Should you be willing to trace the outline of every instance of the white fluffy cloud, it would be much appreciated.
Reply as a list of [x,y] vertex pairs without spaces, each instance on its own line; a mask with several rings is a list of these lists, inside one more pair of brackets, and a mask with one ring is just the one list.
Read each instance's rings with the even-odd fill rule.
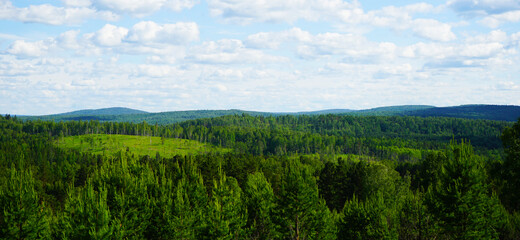
[[149,0],[145,1],[139,0],[93,0],[92,3],[95,6],[101,9],[105,9],[117,12],[117,13],[128,14],[139,17],[145,16],[157,11],[162,8],[167,8],[176,11],[180,11],[183,9],[188,9],[194,6],[196,2],[193,0]]
[[460,50],[460,56],[466,57],[481,58],[488,58],[496,55],[500,52],[504,50],[504,46],[500,43],[494,42],[490,43],[482,43],[462,46]]
[[39,57],[45,54],[51,48],[55,46],[55,43],[53,39],[49,39],[45,41],[27,42],[23,40],[15,40],[7,50],[8,53],[19,56],[30,57]]
[[[172,64],[186,56],[186,46],[191,43],[199,39],[199,31],[196,23],[188,22],[187,23],[181,22],[173,24],[158,24],[154,22],[148,21],[135,24],[131,29],[110,24],[105,25],[97,31],[89,33],[82,33],[78,30],[71,30],[64,32],[53,38],[37,41],[32,41],[16,38],[4,52],[21,57],[39,57],[44,56],[52,50],[57,54],[62,54],[73,53],[75,57],[95,56],[99,56],[115,54],[124,54],[128,55],[141,56],[146,59],[151,63],[168,63]],[[251,55],[256,54],[245,50],[240,50]],[[117,62],[118,56],[113,57]]]
[[425,38],[437,41],[441,41],[445,42],[457,39],[455,35],[451,30],[451,26],[433,19],[416,19],[411,22],[413,32],[419,36]]
[[457,38],[451,29],[451,25],[439,21],[434,19],[426,19],[422,18],[414,19],[413,14],[418,13],[422,13],[438,11],[434,6],[424,3],[419,3],[417,4],[408,5],[401,7],[397,7],[391,6],[369,12],[365,14],[364,21],[369,24],[374,26],[385,27],[400,31],[404,31],[410,29],[416,36],[435,41],[450,41]]
[[489,58],[497,56],[500,53],[505,53],[506,50],[503,44],[498,42],[490,42],[488,43],[473,43],[445,45],[434,43],[419,43],[403,48],[402,52],[402,56],[405,57],[427,59],[435,60],[436,59],[447,59],[476,58]]
[[63,48],[68,49],[77,49],[81,47],[77,39],[80,32],[79,30],[69,30],[71,31],[67,31],[59,35],[56,39],[56,40],[59,44],[58,45]]
[[249,46],[257,48],[278,49],[281,44],[287,44],[288,49],[293,48],[298,56],[305,59],[309,59],[318,58],[322,56],[330,56],[334,55],[356,61],[365,61],[371,58],[375,61],[385,58],[390,59],[395,55],[396,45],[389,42],[383,42],[377,43],[368,41],[366,38],[360,35],[335,33],[330,32],[313,35],[308,32],[298,28],[293,28],[288,30],[279,32],[262,32],[248,36],[245,42]]
[[94,41],[98,44],[102,46],[116,46],[120,44],[126,36],[127,35],[129,30],[123,27],[118,27],[110,24],[106,24],[106,25],[95,33],[93,37]]
[[128,41],[134,41],[144,43],[159,43],[180,44],[184,44],[195,41],[199,40],[199,30],[197,24],[193,22],[181,22],[173,24],[165,24],[161,25],[151,21],[144,21],[138,23],[133,26],[128,37]]
[[91,5],[91,1],[89,0],[63,0],[61,1],[65,4],[64,5],[72,7],[87,7]]
[[[209,2],[212,15],[222,18],[224,21],[241,24],[248,24],[256,22],[294,22],[300,19],[311,21],[316,21],[320,20],[329,21],[341,25],[346,29],[356,26],[360,27],[364,25],[389,28],[397,30],[410,30],[420,37],[436,41],[450,41],[456,38],[455,34],[451,30],[451,25],[432,19],[414,19],[412,14],[421,13],[425,13],[439,10],[431,4],[421,3],[412,4],[401,7],[390,6],[377,10],[366,12],[362,9],[360,4],[356,1],[349,3],[339,0],[328,0],[324,1],[310,0],[288,1],[271,1],[233,0],[229,1],[219,0],[213,0]],[[248,39],[251,45],[260,44],[261,38],[269,37],[265,35],[257,35],[252,39]],[[271,44],[271,48],[276,47],[276,44]]]
[[0,19],[4,19],[25,22],[32,22],[56,25],[62,25],[66,24],[68,25],[81,23],[89,19],[100,19],[110,21],[118,20],[118,16],[108,11],[98,11],[94,9],[81,6],[82,7],[57,7],[49,4],[35,5],[30,5],[29,7],[19,8],[14,6],[10,1],[5,0],[0,2]]
[[[508,41],[509,37],[508,37],[507,33],[501,30],[494,30],[486,34],[482,34],[474,36],[471,36],[465,39],[466,42],[471,44],[472,43],[488,43],[497,42],[502,43]],[[512,37],[514,36],[513,34]]]
[[351,34],[323,33],[325,34],[319,34],[313,37],[312,41],[305,43],[298,48],[298,52],[303,58],[327,55],[339,55],[355,61],[359,60],[364,61],[368,59],[373,59],[373,61],[377,61],[381,58],[392,57],[396,48],[395,44],[382,42],[383,43],[374,43],[367,41],[364,37]]
[[156,54],[154,55],[164,56],[168,55],[176,58],[184,56],[184,50],[181,46],[186,45],[199,39],[199,32],[197,24],[192,22],[181,22],[173,24],[160,24],[150,21],[144,21],[136,24],[129,29],[111,24],[107,24],[97,31],[92,33],[85,33],[81,38],[77,31],[68,31],[60,35],[57,40],[62,48],[74,49],[87,55],[99,55],[104,47],[109,47],[110,51],[118,53],[137,55]]
[[175,11],[192,8],[196,4],[196,0],[150,0],[146,1],[136,0],[62,0],[64,7],[58,7],[50,4],[32,5],[20,8],[13,5],[11,1],[7,0],[0,0],[0,19],[6,19],[16,21],[41,23],[55,25],[74,25],[83,23],[90,19],[99,19],[107,21],[116,21],[121,17],[117,14],[127,14],[138,17],[143,17],[164,8]]
[[461,14],[477,16],[479,15],[498,14],[509,11],[513,10],[520,9],[520,2],[516,0],[463,0],[451,0],[447,2],[447,6],[451,7],[455,11]]
[[175,67],[167,65],[159,65],[145,64],[141,64],[143,65],[139,65],[139,75],[151,77],[158,77],[177,76],[182,75],[182,72]]
[[520,22],[520,10],[515,10],[517,11],[513,11],[505,12],[500,14],[490,15],[481,20],[480,23],[481,23],[491,28],[496,28],[500,26],[501,24],[509,22]]
[[200,46],[195,46],[190,49],[190,53],[186,58],[196,63],[211,64],[239,64],[258,63],[262,64],[277,63],[288,61],[287,58],[269,55],[259,50],[247,48],[240,40],[232,39],[223,39],[218,41],[211,41],[203,42]]
[[294,22],[299,19],[303,19],[313,21],[334,18],[338,17],[337,14],[347,15],[359,6],[356,2],[350,3],[340,0],[306,0],[284,1],[267,1],[245,0],[208,0],[211,16],[220,17],[228,22],[243,24],[247,24],[255,22]]
[[258,48],[277,49],[282,43],[291,41],[296,42],[311,42],[313,37],[310,33],[299,28],[293,28],[288,30],[280,32],[262,32],[250,35],[246,38],[245,43],[251,47]]

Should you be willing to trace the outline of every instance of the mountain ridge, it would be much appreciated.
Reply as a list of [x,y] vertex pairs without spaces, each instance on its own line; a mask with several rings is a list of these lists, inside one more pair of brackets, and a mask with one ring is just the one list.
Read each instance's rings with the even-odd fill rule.
[[[111,108],[90,109],[85,109],[68,112],[56,114],[51,114],[54,115],[118,115],[137,114],[141,114],[150,113],[145,111],[130,108],[122,107],[109,107]],[[43,115],[46,116],[50,116],[48,115]]]
[[28,120],[34,120],[38,119],[45,120],[63,121],[78,120],[93,120],[123,122],[141,122],[145,121],[150,123],[167,124],[196,119],[216,117],[228,115],[245,114],[256,116],[304,115],[322,115],[327,114],[361,116],[405,116],[428,117],[448,117],[474,119],[481,119],[503,121],[517,121],[520,116],[520,106],[512,105],[493,105],[472,104],[446,107],[438,107],[427,105],[409,105],[389,106],[358,110],[346,109],[328,109],[313,111],[291,112],[271,112],[249,111],[236,109],[222,110],[191,110],[177,111],[155,112],[148,112],[131,108],[119,107],[95,109],[87,109],[51,115],[35,116],[20,116],[20,118]]

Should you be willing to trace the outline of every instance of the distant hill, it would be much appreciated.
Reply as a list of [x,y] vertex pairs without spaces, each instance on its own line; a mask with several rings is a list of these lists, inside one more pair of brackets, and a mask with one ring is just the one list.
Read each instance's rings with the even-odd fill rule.
[[458,118],[479,119],[495,120],[504,121],[517,121],[520,116],[520,106],[504,105],[461,105],[463,106],[445,107],[437,107],[403,112],[402,115],[412,116],[431,117],[454,117]]
[[37,119],[46,120],[62,121],[79,120],[91,120],[108,121],[112,121],[119,117],[134,115],[147,114],[148,112],[143,111],[139,110],[121,107],[114,107],[112,108],[92,109],[88,109],[69,112],[58,114],[39,116],[20,116],[21,119],[33,120]]
[[21,119],[33,120],[37,119],[46,120],[62,121],[79,120],[91,120],[121,122],[130,122],[139,123],[145,121],[152,124],[168,124],[190,120],[204,118],[210,118],[228,115],[237,115],[246,114],[254,116],[304,115],[334,114],[341,115],[366,116],[407,116],[430,117],[446,117],[495,120],[504,121],[517,121],[520,116],[520,106],[498,105],[468,105],[449,107],[437,107],[425,105],[406,105],[402,106],[393,106],[383,107],[361,110],[337,109],[303,112],[287,112],[283,113],[247,111],[234,109],[228,110],[205,110],[177,111],[153,113],[127,108],[108,108],[92,110],[83,110],[53,115],[39,116],[20,116]]
[[70,112],[58,114],[55,115],[67,115],[82,116],[89,115],[93,116],[98,115],[121,115],[136,114],[140,114],[149,113],[144,111],[121,107],[114,107],[110,108],[94,109],[89,109]]
[[[311,111],[301,112],[292,113],[290,112],[284,114],[293,115],[314,115],[333,114],[343,114],[355,112],[357,110],[343,109],[326,109],[328,110]],[[276,113],[278,115],[283,114],[285,113]]]
[[359,110],[346,113],[346,115],[371,116],[389,116],[400,115],[409,112],[432,109],[432,108],[436,108],[435,106],[423,105],[403,105],[401,106],[395,106],[381,107],[363,110]]
[[209,118],[223,116],[227,115],[244,114],[255,116],[265,116],[274,115],[271,113],[255,112],[251,111],[235,110],[203,110],[181,111],[150,113],[143,111],[126,108],[104,108],[106,109],[88,110],[82,110],[60,114],[40,116],[20,116],[21,119],[30,120],[34,120],[39,119],[43,120],[66,121],[77,120],[87,121],[91,120],[119,122],[128,122],[139,123],[145,121],[152,124],[169,124],[189,120],[204,118]]
[[132,122],[137,123],[145,121],[149,123],[168,124],[190,120],[204,118],[210,118],[223,116],[228,115],[237,115],[246,114],[254,116],[267,116],[272,115],[272,113],[258,112],[238,110],[233,109],[231,110],[199,110],[183,111],[161,112],[157,113],[137,114],[121,116],[115,116],[114,120],[120,122]]

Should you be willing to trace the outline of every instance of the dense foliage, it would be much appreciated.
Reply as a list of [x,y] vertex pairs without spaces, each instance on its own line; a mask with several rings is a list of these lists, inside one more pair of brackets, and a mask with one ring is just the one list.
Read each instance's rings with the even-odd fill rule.
[[[390,117],[360,117],[331,115],[305,116],[254,117],[246,114],[190,121],[164,126],[158,125],[88,121],[53,122],[39,121],[24,121],[8,116],[0,117],[0,239],[298,239],[520,239],[520,221],[518,196],[520,168],[520,121],[514,124],[502,122],[445,118]],[[211,152],[204,154],[165,157],[159,153],[153,155],[141,155],[128,151],[120,151],[115,154],[100,154],[60,147],[59,142],[63,137],[89,134],[120,134],[189,139],[234,149],[232,152]]]

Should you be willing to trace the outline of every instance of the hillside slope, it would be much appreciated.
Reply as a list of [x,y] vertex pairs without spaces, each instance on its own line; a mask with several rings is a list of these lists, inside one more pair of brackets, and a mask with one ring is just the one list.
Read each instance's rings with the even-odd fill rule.
[[245,114],[253,116],[306,115],[324,115],[328,114],[360,116],[407,116],[430,117],[448,117],[472,119],[480,119],[504,121],[517,121],[520,116],[520,106],[500,105],[468,105],[449,107],[437,107],[425,105],[406,105],[402,106],[395,106],[383,107],[361,110],[337,109],[303,112],[265,112],[247,111],[234,109],[228,110],[203,110],[177,111],[152,113],[126,108],[109,108],[93,110],[83,110],[60,114],[41,116],[22,116],[21,119],[30,120],[34,120],[38,119],[45,120],[63,121],[78,120],[96,120],[104,122],[108,121],[115,122],[127,122],[140,123],[144,121],[153,124],[170,124],[194,119],[209,118],[231,115],[240,115]]
[[440,107],[430,108],[404,112],[400,115],[412,116],[429,117],[454,117],[459,118],[478,119],[482,119],[504,121],[517,121],[520,116],[520,106],[502,105],[461,105],[463,106],[447,107]]

